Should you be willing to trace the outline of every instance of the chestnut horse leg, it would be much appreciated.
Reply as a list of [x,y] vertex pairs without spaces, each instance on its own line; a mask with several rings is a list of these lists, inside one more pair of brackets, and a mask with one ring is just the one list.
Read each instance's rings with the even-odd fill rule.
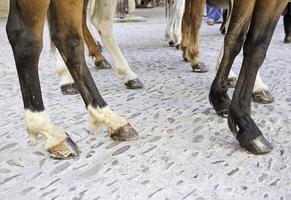
[[114,65],[116,69],[118,75],[123,79],[125,86],[129,89],[138,89],[144,87],[140,81],[137,76],[130,68],[128,63],[124,57],[113,35],[113,19],[115,12],[117,0],[97,0],[95,3],[95,7],[92,18],[92,22],[95,27],[98,31],[103,42],[106,48],[110,53],[113,59]]
[[247,31],[250,23],[254,5],[256,0],[250,0],[248,4],[244,4],[243,2],[239,1],[234,2],[233,10],[229,27],[225,37],[224,46],[224,51],[222,59],[218,70],[215,78],[212,84],[210,91],[209,98],[210,102],[217,113],[219,115],[223,117],[227,117],[230,100],[227,93],[228,89],[228,77],[235,58],[239,53],[242,47],[245,40]]
[[84,101],[89,114],[91,123],[93,127],[97,128],[102,125],[107,126],[110,136],[116,140],[131,140],[137,138],[137,133],[130,125],[127,120],[117,114],[111,110],[100,94],[89,71],[85,61],[84,52],[84,47],[82,25],[82,15],[83,1],[69,0],[51,0],[49,11],[51,38],[61,54],[79,90]]
[[96,43],[88,28],[87,23],[87,9],[89,0],[84,0],[83,13],[82,27],[83,29],[84,39],[89,50],[89,56],[91,56],[95,58],[95,64],[98,70],[99,69],[107,69],[111,68],[110,64],[108,62],[102,54],[101,55],[102,48],[99,43]]
[[192,66],[193,72],[204,73],[208,71],[208,69],[206,65],[205,65],[200,57],[199,46],[199,33],[202,22],[204,9],[206,1],[207,0],[194,0],[196,1],[192,1],[190,9],[191,9],[190,22],[189,20],[190,32],[190,36],[186,56],[187,54],[187,59],[188,59]]
[[[277,23],[288,1],[278,0],[264,0],[266,1],[256,0],[253,12],[251,23],[243,49],[244,53],[244,57],[242,66],[235,91],[229,109],[229,116],[228,120],[230,129],[236,136],[238,141],[243,148],[252,153],[257,154],[262,154],[270,152],[272,149],[272,145],[266,140],[257,126],[251,117],[251,107],[252,93],[257,73],[263,63],[274,31]],[[243,7],[249,5],[244,2],[239,5]],[[232,26],[232,21],[230,25],[230,31]],[[237,2],[242,2],[240,1],[235,1],[234,6]]]
[[188,53],[188,46],[190,38],[190,32],[191,34],[190,25],[191,7],[192,1],[190,0],[185,0],[185,8],[182,20],[182,39],[180,47],[182,51],[182,54],[184,61],[188,62],[189,61],[187,53]]
[[13,50],[16,65],[25,109],[25,118],[28,132],[34,143],[38,136],[44,137],[46,141],[45,144],[46,149],[50,152],[51,157],[59,159],[67,159],[73,157],[78,156],[79,152],[76,145],[65,132],[65,131],[55,126],[53,122],[50,119],[44,107],[38,73],[38,66],[39,58],[42,48],[42,39],[44,23],[50,0],[44,0],[38,1],[32,0],[10,0],[10,10],[6,28],[9,40]]

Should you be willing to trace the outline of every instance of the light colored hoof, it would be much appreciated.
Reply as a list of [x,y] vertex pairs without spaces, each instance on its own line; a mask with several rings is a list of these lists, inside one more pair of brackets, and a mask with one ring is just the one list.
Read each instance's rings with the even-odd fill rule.
[[252,96],[253,101],[257,103],[264,104],[269,104],[273,102],[274,101],[274,97],[272,95],[269,91],[262,91],[258,92],[254,92]]
[[51,158],[56,159],[63,160],[75,158],[79,156],[80,152],[80,151],[74,141],[70,138],[68,134],[67,133],[67,137],[64,141],[57,145],[48,149],[49,155],[50,153]]
[[192,65],[193,72],[200,73],[204,73],[208,72],[208,67],[203,63],[197,63],[199,64]]
[[121,127],[116,130],[110,129],[108,129],[108,131],[112,139],[118,141],[129,141],[138,139],[138,135],[135,129],[129,124],[126,125]]

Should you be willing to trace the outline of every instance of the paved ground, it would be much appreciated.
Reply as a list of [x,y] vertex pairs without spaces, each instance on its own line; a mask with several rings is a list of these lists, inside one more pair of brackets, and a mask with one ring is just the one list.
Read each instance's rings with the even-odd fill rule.
[[[227,127],[226,120],[218,117],[209,104],[207,98],[210,85],[215,73],[214,68],[216,58],[223,39],[218,32],[218,26],[212,27],[203,26],[201,37],[202,56],[211,69],[208,74],[196,74],[191,72],[189,65],[183,62],[179,51],[168,47],[164,40],[165,21],[162,9],[140,11],[137,13],[148,18],[148,23],[122,24],[114,25],[118,40],[126,57],[145,85],[143,90],[126,90],[119,78],[110,70],[97,71],[90,60],[90,69],[103,96],[115,111],[127,117],[138,131],[141,138],[136,141],[119,143],[111,140],[103,129],[94,134],[90,129],[85,108],[79,96],[62,96],[58,87],[58,80],[54,74],[54,59],[46,40],[40,63],[40,72],[43,94],[46,106],[53,121],[67,130],[82,150],[79,160],[65,161],[56,161],[49,158],[41,142],[32,147],[27,135],[23,118],[23,106],[11,50],[5,35],[5,19],[0,20],[0,36],[1,40],[0,53],[0,108],[1,112],[0,125],[0,199],[96,199],[109,200],[113,199],[132,200],[152,199],[157,200],[177,200],[181,199],[198,200],[251,200],[255,199],[278,200],[291,200],[291,78],[290,58],[291,46],[283,44],[283,27],[281,21],[278,27],[265,63],[262,73],[276,99],[272,105],[253,105],[253,115],[262,131],[269,137],[275,147],[270,154],[263,156],[255,156],[242,151]],[[236,68],[240,63],[240,57],[235,64]],[[46,39],[49,34],[45,31]]]

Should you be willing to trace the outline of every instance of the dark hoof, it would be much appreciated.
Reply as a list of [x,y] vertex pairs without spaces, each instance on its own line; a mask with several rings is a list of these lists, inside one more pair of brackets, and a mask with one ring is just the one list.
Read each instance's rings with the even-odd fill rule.
[[237,79],[234,77],[230,78],[227,79],[228,88],[235,88],[236,87]]
[[74,141],[70,138],[68,134],[67,133],[67,137],[64,141],[57,145],[48,149],[48,151],[50,154],[51,158],[56,159],[64,160],[69,159],[75,158],[79,156],[80,152],[77,146]]
[[70,83],[72,84],[68,84],[62,85],[60,86],[61,90],[64,95],[74,95],[79,93],[79,91],[75,83]]
[[192,65],[193,72],[200,73],[204,73],[208,72],[208,70],[207,66],[203,63],[197,63],[199,64]]
[[143,88],[143,85],[139,79],[134,79],[132,80],[131,80],[126,83],[125,82],[125,86],[128,88],[126,89],[139,89]]
[[242,133],[241,135],[243,137],[238,137],[238,141],[239,141],[241,147],[242,147],[249,152],[253,154],[265,154],[271,152],[273,148],[272,144],[267,141],[262,135],[259,136],[254,139],[253,139],[246,141],[245,136],[244,138]]
[[284,39],[284,43],[289,44],[287,43],[291,43],[291,36],[287,35],[286,35]]
[[257,103],[266,104],[272,103],[274,101],[274,97],[272,95],[269,91],[261,91],[259,92],[254,92],[252,96],[253,101]]
[[176,47],[177,50],[180,50],[180,44],[177,44]]
[[185,62],[189,62],[188,58],[183,56],[183,61]]
[[97,69],[110,69],[111,67],[111,66],[108,62],[107,60],[102,60],[100,61],[95,61],[95,65]]
[[175,43],[172,41],[171,41],[168,43],[170,47],[175,47]]
[[230,99],[228,95],[227,96],[227,91],[222,92],[218,92],[213,85],[216,85],[213,82],[213,84],[211,87],[209,95],[209,100],[210,104],[211,104],[216,112],[220,117],[227,118],[228,116],[228,111],[230,103]]
[[126,125],[121,127],[116,130],[109,129],[109,132],[112,139],[118,141],[127,141],[136,140],[138,137],[138,135],[136,131],[132,128],[130,124],[128,124]]

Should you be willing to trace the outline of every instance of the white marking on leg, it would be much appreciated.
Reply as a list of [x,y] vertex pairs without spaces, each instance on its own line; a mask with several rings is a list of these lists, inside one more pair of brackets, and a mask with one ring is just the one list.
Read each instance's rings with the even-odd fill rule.
[[176,14],[175,20],[174,31],[174,35],[175,41],[174,39],[175,45],[179,45],[181,43],[182,37],[182,32],[181,34],[182,28],[182,21],[185,8],[185,0],[176,0],[175,3],[174,8],[175,6],[175,16]]
[[169,3],[169,12],[168,16],[167,25],[166,29],[165,36],[167,40],[167,42],[174,41],[174,37],[173,32],[175,21],[175,15],[174,11],[175,9],[174,4],[175,4],[174,0],[170,0]]
[[27,127],[28,132],[31,138],[32,143],[35,144],[36,142],[37,137],[41,136],[45,138],[46,142],[45,143],[45,148],[48,149],[57,145],[64,141],[66,137],[65,131],[55,126],[51,121],[48,115],[45,111],[39,112],[33,112],[27,109],[26,111],[25,109],[25,119]]
[[92,128],[96,129],[103,125],[107,126],[110,129],[116,130],[119,128],[128,124],[128,121],[124,118],[117,114],[113,111],[107,106],[102,108],[96,107],[98,108],[95,108],[90,105],[87,108],[88,110],[90,122],[92,126]]
[[117,1],[115,0],[98,0],[100,1],[96,1],[95,6],[94,12],[92,18],[92,22],[96,29],[99,30],[100,36],[106,48],[110,53],[112,57],[117,74],[123,79],[126,84],[129,80],[133,80],[137,78],[137,76],[130,68],[128,63],[122,53],[113,35],[113,17],[115,13],[115,10]]
[[57,49],[55,54],[56,58],[56,72],[58,76],[59,76],[61,80],[60,82],[60,86],[74,83],[74,81],[68,69],[67,68],[66,64],[64,63],[63,59],[60,54],[58,50]]
[[261,78],[260,73],[260,69],[257,74],[256,79],[254,86],[254,88],[253,92],[255,92],[268,91],[268,88],[266,84],[265,85]]

